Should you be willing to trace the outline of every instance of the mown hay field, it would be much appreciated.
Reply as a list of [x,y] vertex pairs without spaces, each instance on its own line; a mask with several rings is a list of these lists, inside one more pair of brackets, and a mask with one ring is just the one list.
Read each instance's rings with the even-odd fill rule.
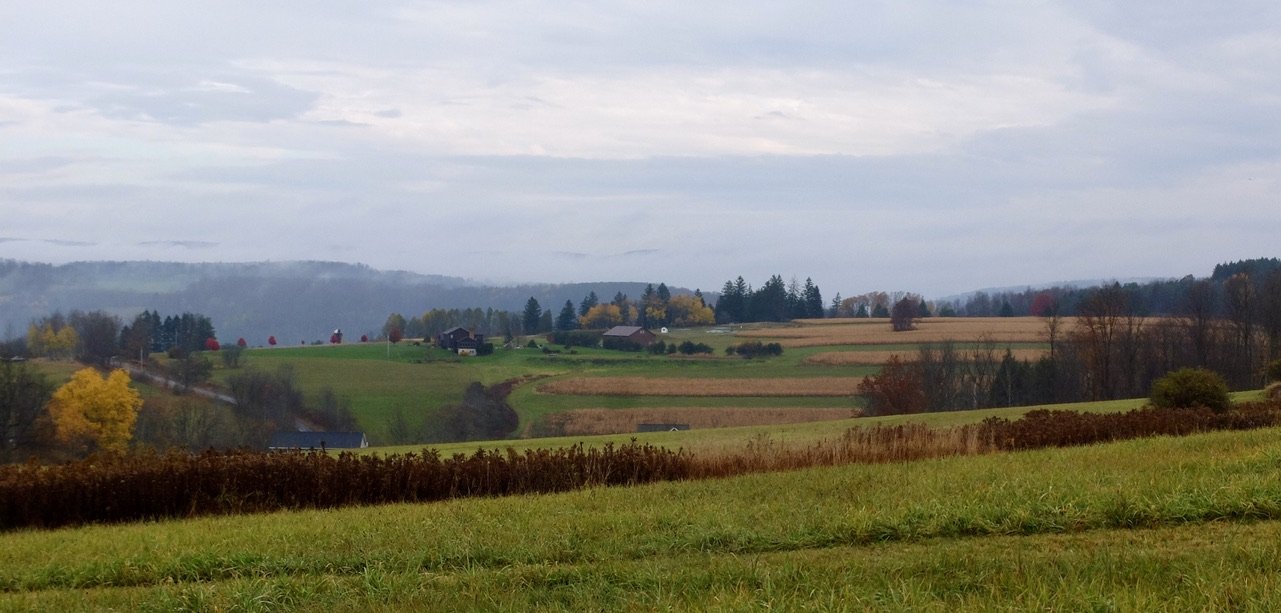
[[537,384],[537,391],[548,394],[606,396],[658,396],[713,397],[737,396],[754,397],[788,397],[853,396],[856,392],[862,377],[785,377],[761,379],[735,378],[618,377],[573,377]]
[[857,417],[860,411],[852,408],[826,408],[788,407],[776,408],[727,407],[707,408],[670,407],[627,409],[577,409],[551,414],[545,417],[539,429],[544,435],[561,436],[618,434],[636,432],[640,424],[684,424],[694,429],[744,427],[840,420]]
[[[988,318],[928,318],[916,320],[916,329],[898,332],[892,331],[888,319],[856,319],[802,320],[791,326],[743,329],[735,334],[739,337],[773,341],[790,348],[835,345],[910,344],[947,341],[968,342],[989,341],[999,343],[1036,343],[1046,341],[1046,321],[1036,317],[1022,317],[1004,318],[992,317]],[[1070,318],[1061,321],[1061,334],[1071,330],[1075,324]]]
[[[802,360],[803,364],[834,366],[882,365],[889,362],[891,358],[896,357],[903,361],[915,361],[920,353],[916,351],[889,351],[869,350],[867,351],[837,351],[821,352],[809,355]],[[1048,354],[1048,349],[1010,349],[1012,356],[1017,360],[1034,361]],[[995,357],[999,359],[1005,355],[1004,350],[998,350]],[[962,356],[969,356],[972,351],[960,350]]]

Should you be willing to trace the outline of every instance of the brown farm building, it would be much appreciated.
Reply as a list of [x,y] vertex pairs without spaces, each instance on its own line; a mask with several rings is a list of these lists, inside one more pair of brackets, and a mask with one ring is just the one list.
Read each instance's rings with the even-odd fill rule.
[[439,347],[456,352],[463,350],[474,352],[479,349],[484,342],[484,335],[475,333],[461,327],[455,327],[440,333],[437,337],[437,343]]
[[656,335],[649,331],[641,327],[635,326],[616,326],[603,333],[602,337],[606,340],[613,339],[620,339],[629,341],[641,346],[646,347],[654,343],[657,339]]

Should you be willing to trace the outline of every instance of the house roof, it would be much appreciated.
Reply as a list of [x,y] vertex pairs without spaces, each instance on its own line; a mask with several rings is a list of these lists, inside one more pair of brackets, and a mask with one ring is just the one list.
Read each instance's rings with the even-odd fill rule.
[[611,336],[628,337],[640,331],[644,331],[644,328],[637,326],[615,326],[604,333],[603,336]]
[[451,335],[456,332],[460,331],[465,332],[470,332],[462,327],[454,327],[449,329],[442,332],[441,334],[447,335]]
[[300,432],[284,431],[273,433],[268,446],[269,449],[342,449],[363,448],[368,446],[364,432]]

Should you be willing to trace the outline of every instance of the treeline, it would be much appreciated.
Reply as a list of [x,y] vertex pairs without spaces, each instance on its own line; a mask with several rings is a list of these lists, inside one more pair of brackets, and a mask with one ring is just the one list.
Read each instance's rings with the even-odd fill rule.
[[[150,394],[136,403],[129,399],[138,397],[127,375],[119,369],[103,380],[91,367],[77,372],[70,382],[59,388],[29,362],[0,360],[0,463],[31,458],[56,461],[105,450],[181,448],[194,451],[208,448],[265,447],[271,432],[296,429],[300,421],[310,428],[333,431],[353,431],[359,429],[349,401],[326,386],[307,399],[287,366],[273,372],[245,368],[226,378],[232,402],[224,404],[191,395]],[[107,442],[105,433],[121,435]],[[146,381],[151,375],[139,374]]]
[[1219,373],[1233,390],[1256,389],[1266,382],[1266,365],[1281,358],[1281,271],[1268,273],[1262,283],[1241,272],[1226,279],[1220,294],[1209,279],[1194,282],[1177,317],[1144,318],[1142,295],[1120,284],[1090,290],[1081,296],[1072,318],[1063,317],[1053,300],[1048,304],[1044,318],[1048,354],[1036,360],[1017,360],[1008,349],[1001,351],[993,342],[966,349],[949,342],[922,345],[914,361],[891,360],[879,375],[866,379],[861,389],[872,413],[923,412],[1115,399],[1147,396],[1157,378],[1182,368],[1202,368]]
[[146,354],[166,351],[193,352],[210,348],[210,341],[217,339],[211,319],[201,314],[189,313],[161,318],[157,311],[143,311],[128,325],[123,325],[118,317],[101,311],[76,311],[64,315],[59,312],[34,320],[29,324],[26,336],[7,340],[0,347],[0,357],[46,357],[54,359],[73,358],[85,364],[106,365],[114,357],[138,358],[144,362]]
[[794,319],[823,318],[826,314],[820,290],[808,277],[802,286],[794,279],[786,285],[779,275],[774,275],[759,288],[754,290],[741,276],[725,282],[715,308],[715,322],[720,323],[779,322]]
[[[1157,316],[1181,315],[1185,313],[1191,300],[1197,300],[1211,303],[1211,315],[1227,317],[1229,307],[1223,296],[1232,277],[1249,278],[1253,295],[1261,299],[1281,292],[1281,261],[1276,258],[1257,258],[1217,264],[1209,278],[1201,279],[1188,275],[1183,278],[1121,284],[1136,310],[1144,315]],[[1052,304],[1062,316],[1075,316],[1083,300],[1096,288],[1054,287],[1046,289],[988,293],[977,292],[965,298],[935,303],[938,314],[977,317],[1043,315]]]
[[120,346],[126,356],[138,355],[147,352],[165,352],[175,349],[180,351],[191,352],[205,350],[210,339],[217,339],[212,320],[204,315],[186,312],[176,316],[168,315],[162,319],[156,310],[142,312],[134,318],[133,322],[120,328]]
[[577,303],[568,298],[559,309],[545,308],[536,297],[530,296],[521,312],[474,308],[462,309],[434,309],[408,319],[397,313],[392,313],[383,328],[384,338],[393,338],[397,329],[407,337],[429,338],[455,327],[461,327],[486,336],[503,338],[508,341],[517,336],[581,330],[601,330],[620,325],[634,325],[649,328],[668,326],[698,326],[714,324],[714,313],[706,303],[699,289],[690,294],[673,294],[664,282],[657,285],[647,284],[641,296],[635,299],[620,291],[609,302],[602,302],[593,289]]

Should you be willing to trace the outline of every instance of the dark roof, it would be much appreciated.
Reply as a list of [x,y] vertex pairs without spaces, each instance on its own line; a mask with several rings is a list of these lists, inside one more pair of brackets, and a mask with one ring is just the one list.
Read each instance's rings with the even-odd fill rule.
[[277,432],[272,435],[268,449],[350,449],[368,447],[364,432],[287,432]]
[[455,332],[460,331],[465,332],[469,332],[468,330],[462,327],[457,327],[457,326],[444,331],[440,334],[447,335],[451,335]]
[[637,326],[615,326],[604,333],[603,336],[615,336],[628,337],[640,331],[644,331],[644,328]]

